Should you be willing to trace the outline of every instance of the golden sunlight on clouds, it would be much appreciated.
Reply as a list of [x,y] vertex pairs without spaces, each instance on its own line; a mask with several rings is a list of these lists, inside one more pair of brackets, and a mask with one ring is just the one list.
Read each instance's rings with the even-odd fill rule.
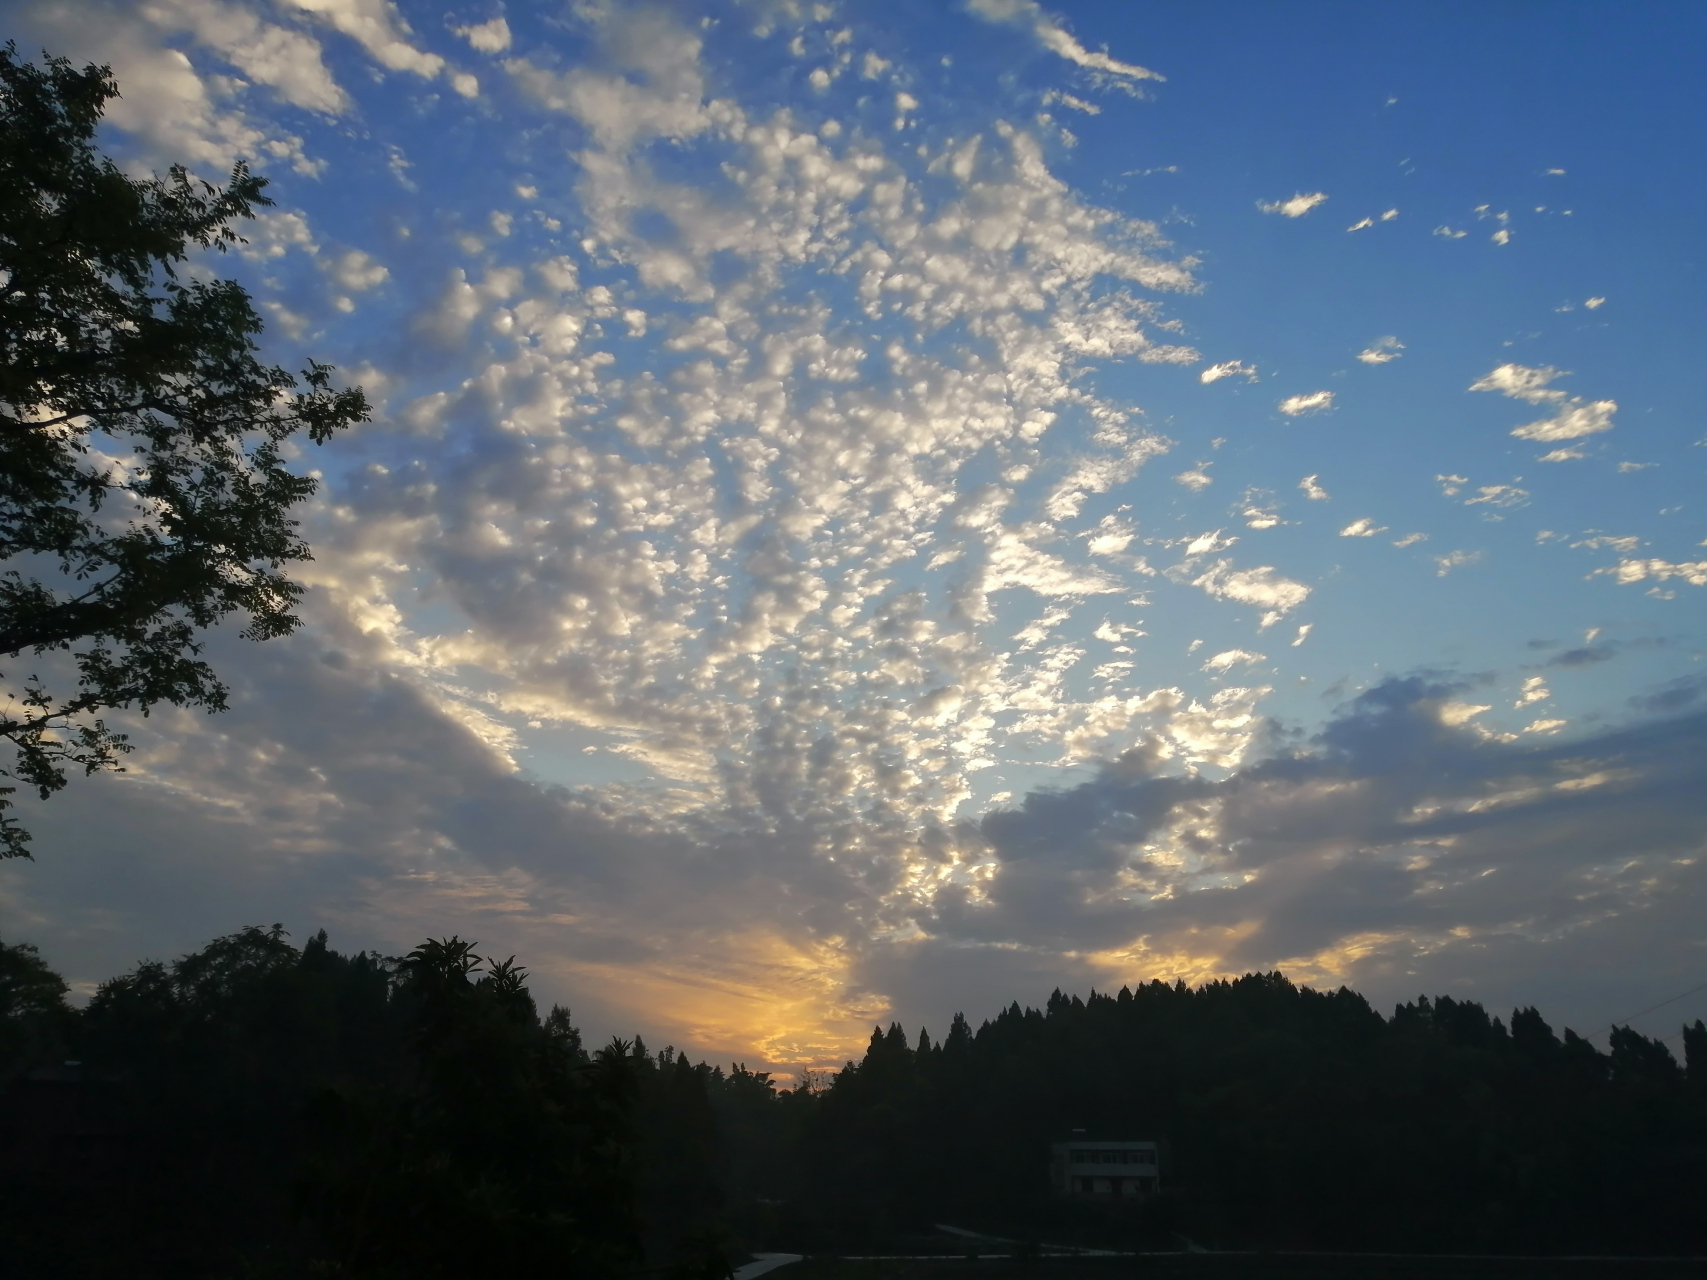
[[1368,931],[1350,935],[1319,951],[1286,959],[1275,966],[1296,984],[1329,991],[1343,985],[1355,986],[1351,976],[1355,968],[1365,961],[1385,953],[1409,954],[1422,947],[1420,941],[1409,934],[1393,931]]
[[889,1014],[889,1001],[875,994],[848,991],[850,956],[835,942],[800,942],[773,932],[756,930],[748,934],[711,940],[704,955],[693,949],[673,951],[669,959],[645,963],[573,964],[565,969],[575,986],[597,986],[601,997],[617,1007],[644,1009],[657,1022],[677,1029],[694,1054],[718,1061],[744,1060],[782,1065],[780,1075],[797,1077],[802,1070],[835,1070],[862,1053],[872,1025]]
[[1172,982],[1183,979],[1190,987],[1220,979],[1236,978],[1249,969],[1248,965],[1228,964],[1223,957],[1239,943],[1260,928],[1261,920],[1251,920],[1228,926],[1190,928],[1159,939],[1147,934],[1126,946],[1086,954],[1083,959],[1106,972],[1108,977],[1096,984],[1099,990],[1113,990],[1122,985],[1133,986],[1156,979]]

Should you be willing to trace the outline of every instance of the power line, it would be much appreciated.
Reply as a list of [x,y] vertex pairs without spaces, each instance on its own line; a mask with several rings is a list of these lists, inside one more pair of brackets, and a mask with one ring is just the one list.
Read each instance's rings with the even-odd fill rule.
[[1707,989],[1706,981],[1684,992],[1659,1002],[1623,1019],[1616,1020],[1592,1034],[1597,1036],[1608,1032],[1615,1026],[1627,1026],[1635,1019]]

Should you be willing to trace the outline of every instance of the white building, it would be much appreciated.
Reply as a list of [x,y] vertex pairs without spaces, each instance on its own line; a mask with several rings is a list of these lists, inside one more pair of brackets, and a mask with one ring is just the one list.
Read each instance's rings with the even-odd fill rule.
[[1076,1137],[1069,1141],[1052,1144],[1051,1181],[1057,1196],[1078,1198],[1137,1198],[1152,1194],[1159,1188],[1160,1154],[1156,1141],[1094,1141]]

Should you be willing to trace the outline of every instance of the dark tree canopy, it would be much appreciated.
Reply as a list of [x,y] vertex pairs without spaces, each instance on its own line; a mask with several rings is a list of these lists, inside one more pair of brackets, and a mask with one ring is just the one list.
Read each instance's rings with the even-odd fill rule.
[[[744,1251],[960,1256],[972,1246],[936,1223],[1025,1242],[1148,1250],[1219,1249],[1580,1256],[1568,1265],[1438,1258],[1426,1268],[1365,1257],[1271,1269],[1266,1255],[1183,1260],[1191,1275],[1578,1276],[1631,1274],[1579,1255],[1707,1255],[1707,1024],[1684,1026],[1682,1066],[1663,1042],[1617,1026],[1606,1051],[1524,1007],[1503,1021],[1472,1000],[1419,997],[1384,1017],[1353,991],[1313,992],[1270,972],[1193,988],[1160,982],[1008,1009],[975,1029],[958,1015],[940,1038],[877,1027],[860,1062],[789,1091],[738,1064],[726,1070],[632,1038],[587,1053],[566,1007],[541,1015],[523,968],[455,937],[427,940],[404,958],[334,951],[323,931],[299,948],[277,927],[248,927],[169,963],[147,962],[103,984],[81,1010],[32,946],[0,942],[0,1275],[46,1280],[184,1280],[316,1276],[379,1280],[521,1275],[589,1280],[723,1280]],[[1049,1147],[1079,1130],[1089,1137],[1151,1139],[1161,1144],[1160,1189],[1142,1198],[1060,1199],[1050,1190]],[[1189,1272],[1130,1257],[1035,1273],[1092,1280]],[[1033,1275],[986,1267],[942,1271],[935,1260],[900,1276]],[[1699,1260],[1640,1274],[1700,1276]]]
[[72,1010],[65,1000],[69,985],[43,961],[36,946],[26,943],[10,945],[0,939],[0,1081],[7,1078],[58,1049],[72,1019]]
[[[246,615],[245,637],[264,640],[291,632],[301,588],[282,569],[311,556],[290,510],[316,490],[316,480],[287,467],[286,440],[301,431],[317,444],[368,416],[363,392],[332,387],[330,366],[311,361],[300,379],[257,358],[261,319],[241,285],[189,270],[189,255],[242,243],[232,224],[266,205],[265,182],[239,163],[222,189],[174,167],[165,178],[132,179],[96,150],[93,138],[107,101],[119,94],[108,69],[49,58],[42,67],[21,60],[10,43],[0,53],[0,568],[0,652],[8,700],[0,709],[0,733],[15,755],[0,772],[47,797],[65,785],[67,769],[108,770],[130,746],[97,715],[103,710],[172,704],[221,710],[228,690],[201,655],[200,632],[232,614]],[[0,787],[0,857],[27,856],[28,834],[10,812],[12,787]]]

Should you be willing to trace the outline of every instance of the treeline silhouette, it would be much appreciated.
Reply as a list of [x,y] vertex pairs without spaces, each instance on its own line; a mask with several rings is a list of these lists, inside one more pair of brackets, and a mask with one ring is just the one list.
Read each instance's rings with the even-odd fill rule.
[[[1607,1053],[1525,1008],[1504,1022],[1470,1001],[1417,999],[1384,1018],[1352,991],[1316,992],[1269,973],[1194,988],[1159,982],[1083,999],[1055,993],[1041,1010],[1012,1006],[975,1030],[959,1015],[940,1041],[877,1028],[862,1059],[825,1080],[782,1090],[769,1076],[619,1039],[589,1054],[566,1008],[540,1015],[515,960],[484,960],[462,939],[429,940],[401,959],[333,951],[323,932],[298,949],[279,928],[247,928],[169,964],[150,962],[102,985],[84,1010],[67,1005],[65,984],[28,945],[0,947],[0,1266],[13,1275],[449,1277],[475,1274],[718,1278],[750,1248],[846,1253],[914,1246],[941,1221],[1024,1241],[1128,1246],[1518,1253],[1707,1254],[1707,1025],[1684,1028],[1685,1068],[1661,1042],[1616,1027]],[[1162,1192],[1142,1202],[1058,1201],[1047,1182],[1048,1146],[1077,1129],[1094,1138],[1153,1138],[1165,1143]]]
[[[1534,1008],[1515,1011],[1508,1026],[1475,1002],[1420,998],[1383,1019],[1358,993],[1310,991],[1273,972],[1191,988],[1159,982],[1085,999],[1054,993],[1042,1010],[1012,1006],[974,1032],[958,1016],[943,1042],[910,1045],[898,1026],[873,1037],[863,1061],[840,1072],[813,1115],[812,1181],[837,1187],[836,1211],[819,1219],[827,1229],[893,1229],[929,1216],[1009,1235],[1070,1228],[1101,1243],[1164,1246],[1183,1237],[1222,1248],[1537,1253],[1707,1253],[1707,1026],[1686,1029],[1687,1073],[1662,1043],[1616,1027],[1607,1054],[1568,1030],[1559,1038]],[[1165,1145],[1162,1195],[1139,1206],[1082,1207],[1049,1200],[1042,1153],[1074,1128],[1094,1137],[1160,1139]]]

